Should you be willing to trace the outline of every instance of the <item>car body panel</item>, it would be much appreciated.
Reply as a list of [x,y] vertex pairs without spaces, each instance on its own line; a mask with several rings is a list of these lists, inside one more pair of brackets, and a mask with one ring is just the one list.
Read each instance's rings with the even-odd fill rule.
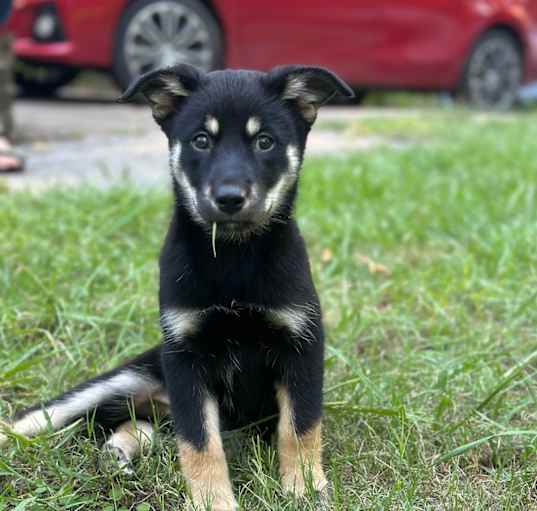
[[[81,67],[111,67],[112,59],[114,43],[114,34],[121,14],[127,4],[127,0],[57,0],[53,2],[45,0],[26,0],[14,11],[9,22],[9,28],[16,34],[15,45],[15,52],[18,57],[42,61],[58,62]],[[33,40],[31,36],[31,24],[36,7],[52,4],[56,5],[66,37],[67,42],[40,43]]]
[[[496,26],[507,27],[518,35],[525,50],[525,82],[535,80],[537,76],[537,5],[533,0],[402,0],[395,2],[391,0],[303,0],[292,2],[285,0],[213,0],[212,5],[225,34],[225,67],[267,69],[276,65],[298,62],[329,67],[355,86],[424,89],[454,89],[459,81],[472,48],[486,30]],[[19,57],[41,61],[59,62],[80,67],[112,67],[115,32],[128,0],[55,0],[68,41],[55,43],[38,43],[31,38],[32,13],[38,5],[52,2],[45,0],[19,0],[9,25],[16,35],[15,50]]]
[[[262,0],[251,0],[253,9],[240,13],[241,41],[244,50],[241,61],[248,67],[253,66],[267,68],[282,62],[302,62],[308,64],[317,64],[333,68],[352,83],[378,85],[389,83],[398,86],[434,85],[445,82],[445,77],[431,76],[430,67],[435,66],[445,75],[446,63],[453,59],[453,52],[438,50],[446,45],[444,41],[453,31],[453,18],[439,13],[438,7],[431,9],[429,2],[394,2],[390,0],[373,0],[326,2],[322,0],[310,0],[307,11],[296,4],[292,8],[283,0],[272,1],[269,17],[254,16],[263,6]],[[274,37],[274,26],[278,26],[277,37]],[[434,37],[437,42],[429,44]]]

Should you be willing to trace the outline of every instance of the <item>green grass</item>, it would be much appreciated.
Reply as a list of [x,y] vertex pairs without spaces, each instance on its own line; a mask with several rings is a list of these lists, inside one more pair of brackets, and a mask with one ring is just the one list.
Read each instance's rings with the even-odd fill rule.
[[[365,128],[388,140],[404,132],[411,144],[397,148],[384,146],[359,154],[309,160],[304,168],[298,217],[309,247],[314,275],[324,307],[328,340],[326,367],[325,467],[333,486],[333,510],[377,509],[537,509],[537,148],[537,119],[534,115],[500,118],[430,112],[419,121],[375,119],[347,127],[349,133],[359,136]],[[170,196],[159,192],[141,192],[127,186],[109,191],[53,191],[35,196],[4,191],[0,196],[0,417],[57,393],[158,342],[157,257],[170,209]],[[173,438],[162,434],[152,454],[137,463],[135,476],[128,479],[104,464],[91,428],[81,425],[60,433],[11,443],[0,455],[0,510],[180,510],[185,486],[177,470]],[[227,441],[234,484],[245,510],[314,510],[313,504],[294,503],[280,494],[274,450],[247,436],[241,444],[233,434]]]

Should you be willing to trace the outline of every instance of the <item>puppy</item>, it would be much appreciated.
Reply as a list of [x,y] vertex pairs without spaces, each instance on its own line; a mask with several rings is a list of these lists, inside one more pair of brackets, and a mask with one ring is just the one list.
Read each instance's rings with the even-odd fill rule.
[[[279,417],[273,424],[265,421],[266,433],[276,428],[281,480],[284,490],[302,496],[309,479],[320,493],[326,491],[327,482],[321,463],[321,427],[323,372],[323,332],[320,306],[312,279],[304,242],[292,214],[307,136],[320,106],[337,94],[352,98],[353,91],[333,73],[321,68],[294,66],[277,67],[268,73],[230,70],[203,74],[187,64],[148,72],[135,81],[119,100],[126,101],[141,93],[150,105],[155,120],[167,137],[175,201],[173,215],[160,258],[160,317],[163,343],[128,363],[83,384],[50,401],[24,411],[11,426],[15,433],[31,436],[51,426],[57,429],[92,412],[98,424],[116,430],[105,444],[125,466],[152,437],[151,410],[159,404],[173,417],[182,472],[190,489],[192,503],[198,510],[210,505],[216,511],[237,510],[220,431],[239,428],[272,416]],[[138,420],[129,419],[131,404]],[[10,437],[7,430],[0,443]]]

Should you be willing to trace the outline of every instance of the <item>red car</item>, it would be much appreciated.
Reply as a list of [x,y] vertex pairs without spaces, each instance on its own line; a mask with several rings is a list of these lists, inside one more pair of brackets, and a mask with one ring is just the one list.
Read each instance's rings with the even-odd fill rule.
[[481,107],[508,108],[515,102],[520,84],[537,79],[537,2],[529,0],[297,0],[93,0],[17,0],[9,25],[16,35],[15,52],[23,63],[17,77],[20,86],[28,92],[51,93],[71,80],[81,68],[97,68],[110,71],[123,88],[134,77],[154,67],[184,61],[207,70],[224,67],[268,69],[282,63],[315,64],[331,68],[359,90],[378,88],[454,91],[464,94],[467,99]]

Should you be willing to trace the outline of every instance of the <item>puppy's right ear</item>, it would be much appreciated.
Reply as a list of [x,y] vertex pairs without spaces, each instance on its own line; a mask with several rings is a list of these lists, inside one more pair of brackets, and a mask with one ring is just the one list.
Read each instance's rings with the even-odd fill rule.
[[146,73],[134,80],[123,94],[117,101],[120,102],[126,102],[130,100],[138,94],[142,94],[152,109],[153,116],[158,123],[160,123],[176,110],[181,101],[192,93],[198,87],[201,80],[201,75],[199,71],[192,66],[185,64],[180,64],[175,66],[153,70]]
[[354,92],[343,80],[329,70],[318,67],[295,65],[287,65],[274,68],[265,77],[267,85],[280,96],[282,100],[287,101],[294,104],[306,122],[310,125],[315,121],[318,109],[337,94],[350,98],[354,97]]

